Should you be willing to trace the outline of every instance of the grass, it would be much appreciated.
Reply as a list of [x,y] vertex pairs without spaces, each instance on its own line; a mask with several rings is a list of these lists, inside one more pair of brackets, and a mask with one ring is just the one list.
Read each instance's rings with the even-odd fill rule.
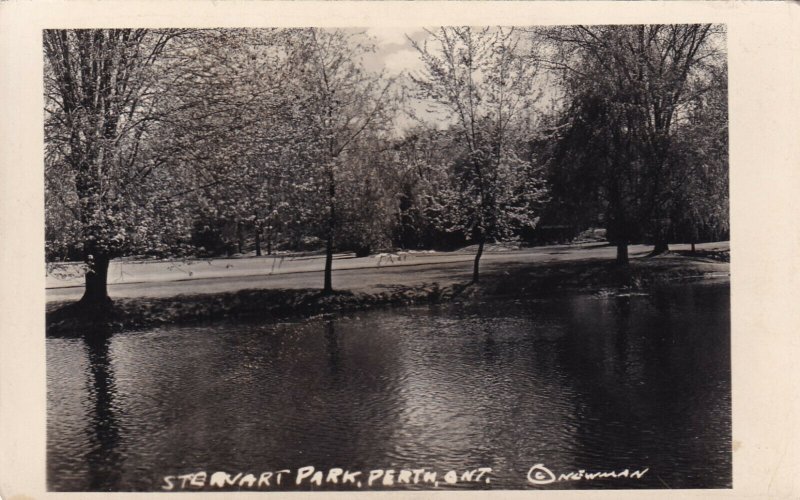
[[633,259],[628,267],[620,267],[608,260],[589,259],[578,261],[560,261],[529,265],[509,265],[506,269],[483,272],[479,284],[461,283],[424,283],[414,286],[394,286],[380,292],[355,292],[344,290],[325,295],[318,290],[299,289],[261,289],[212,294],[182,295],[165,298],[141,298],[117,299],[110,308],[90,309],[77,302],[52,304],[47,313],[47,334],[54,336],[71,336],[136,329],[168,324],[186,324],[235,319],[255,318],[272,319],[361,310],[374,307],[446,302],[456,300],[475,300],[492,297],[535,297],[563,291],[640,290],[673,282],[689,280],[728,273],[727,256],[671,253],[652,258]]

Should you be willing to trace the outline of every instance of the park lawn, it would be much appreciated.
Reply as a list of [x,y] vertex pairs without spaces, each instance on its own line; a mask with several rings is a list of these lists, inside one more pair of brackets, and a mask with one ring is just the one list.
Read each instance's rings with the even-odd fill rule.
[[[391,306],[510,297],[542,297],[561,292],[573,291],[604,294],[623,294],[634,290],[645,291],[649,288],[675,282],[708,278],[724,278],[729,276],[728,250],[724,248],[720,250],[703,250],[693,255],[684,250],[654,257],[634,257],[627,268],[621,268],[608,258],[598,258],[591,252],[582,258],[558,259],[535,263],[508,259],[484,266],[479,284],[470,284],[465,264],[442,263],[441,267],[459,265],[464,271],[433,275],[429,273],[421,276],[425,278],[436,277],[435,281],[410,282],[366,288],[341,289],[328,296],[313,288],[251,288],[215,293],[188,293],[166,297],[150,296],[117,298],[110,309],[87,314],[77,308],[74,301],[51,302],[47,308],[47,335],[80,335],[90,332],[111,332],[169,324],[180,324],[252,318],[270,319],[313,316],[323,314],[353,311],[379,306]],[[388,284],[401,269],[388,267],[370,271],[375,279],[383,275]]]

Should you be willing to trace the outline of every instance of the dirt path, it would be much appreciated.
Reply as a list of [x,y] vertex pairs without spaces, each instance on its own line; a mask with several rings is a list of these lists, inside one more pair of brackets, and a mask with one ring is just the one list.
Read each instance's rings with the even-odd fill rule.
[[[246,289],[286,289],[321,288],[324,259],[321,255],[309,257],[279,259],[270,257],[231,259],[218,259],[185,263],[163,262],[113,262],[109,274],[109,293],[112,298],[167,297],[178,295],[228,292]],[[335,260],[333,280],[334,288],[368,292],[390,288],[394,285],[414,285],[437,282],[442,286],[470,280],[474,254],[467,252],[436,252],[432,253],[410,253],[394,256],[355,258],[340,254]],[[594,245],[550,246],[484,253],[481,272],[493,274],[511,272],[515,269],[535,263],[566,261],[613,260],[615,255],[615,248],[609,245]],[[72,276],[65,279],[50,275],[47,279],[47,302],[78,300],[83,293],[82,276]],[[631,258],[639,258],[648,254],[653,247],[633,244],[629,249]],[[698,250],[728,250],[728,242],[698,245]],[[688,250],[688,245],[672,245],[673,250]]]

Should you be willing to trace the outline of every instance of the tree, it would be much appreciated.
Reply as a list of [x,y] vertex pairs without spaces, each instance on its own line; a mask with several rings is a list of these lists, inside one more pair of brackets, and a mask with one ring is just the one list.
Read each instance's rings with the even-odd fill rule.
[[170,86],[170,100],[175,103],[170,118],[169,145],[173,161],[183,166],[187,187],[182,194],[192,199],[203,221],[226,221],[235,228],[239,252],[243,251],[245,231],[251,230],[255,238],[256,255],[261,255],[262,235],[266,236],[267,254],[271,252],[278,230],[289,211],[288,197],[291,183],[300,178],[296,168],[296,148],[302,148],[308,134],[297,125],[303,123],[301,114],[304,110],[296,103],[297,53],[284,30],[238,30],[210,30],[181,47],[188,56]]
[[704,83],[705,91],[696,93],[687,112],[687,119],[676,128],[674,151],[669,160],[672,174],[668,187],[670,191],[672,232],[677,241],[691,241],[693,251],[698,240],[717,240],[728,233],[729,229],[727,74],[727,69],[723,66],[709,72],[708,81]]
[[[687,105],[702,88],[694,85],[700,75],[719,56],[721,27],[710,25],[641,25],[637,26],[574,26],[550,28],[542,32],[552,44],[551,68],[560,71],[570,111],[583,118],[575,124],[595,137],[599,146],[605,144],[601,151],[583,150],[583,161],[603,166],[598,186],[608,207],[609,227],[617,242],[617,262],[627,264],[627,243],[640,231],[649,231],[656,242],[656,252],[665,250],[669,223],[668,214],[674,198],[668,187],[672,174],[668,160],[673,149],[676,125],[686,114]],[[585,126],[589,124],[599,130],[593,133]]]
[[447,225],[470,236],[478,245],[473,267],[473,282],[479,282],[479,263],[487,240],[508,238],[518,226],[533,226],[537,223],[536,208],[544,199],[546,193],[537,167],[519,154],[518,146],[529,132],[529,114],[539,94],[537,86],[538,67],[522,55],[530,48],[515,29],[495,28],[443,27],[435,31],[429,31],[427,39],[421,43],[413,42],[425,67],[423,73],[411,76],[421,97],[435,102],[451,121],[458,133],[462,149],[461,157],[453,165],[455,175],[449,191],[442,192],[442,199],[456,209]]
[[[572,235],[591,227],[596,227],[602,223],[602,219],[607,219],[606,208],[600,194],[600,187],[602,181],[611,177],[600,175],[602,163],[598,160],[603,150],[608,144],[607,140],[595,140],[593,134],[598,130],[592,126],[590,117],[583,115],[580,106],[562,109],[552,108],[545,113],[540,133],[531,138],[530,145],[532,155],[545,167],[546,179],[549,190],[550,200],[542,212],[541,220],[543,224],[566,227]],[[585,157],[594,152],[597,156],[593,162],[586,161]]]
[[[392,115],[392,80],[388,80],[378,73],[371,73],[364,68],[361,61],[364,55],[373,49],[368,42],[363,42],[361,35],[339,30],[326,30],[310,28],[294,31],[294,42],[304,55],[305,64],[300,68],[302,72],[298,88],[308,121],[296,124],[311,134],[304,147],[314,155],[310,163],[311,170],[302,189],[317,195],[308,198],[314,205],[314,213],[308,213],[323,224],[318,226],[326,242],[326,254],[323,293],[332,293],[332,264],[339,216],[337,209],[348,195],[345,190],[343,170],[347,170],[349,157],[358,144],[358,139],[368,132],[377,133],[390,127]],[[324,214],[319,214],[319,207],[324,207]]]
[[404,248],[424,248],[464,246],[464,234],[445,231],[451,227],[445,222],[454,219],[449,214],[451,208],[441,198],[442,193],[448,192],[452,183],[452,160],[462,154],[457,135],[452,129],[438,130],[420,124],[406,131],[404,135],[396,140],[392,147],[392,167],[388,170],[392,177],[392,190],[397,198],[396,215],[397,220],[395,240],[398,245]]
[[377,250],[384,250],[391,247],[393,234],[397,223],[397,190],[395,171],[398,165],[393,161],[392,150],[392,143],[388,138],[365,133],[347,156],[347,169],[340,169],[339,183],[348,195],[338,198],[337,231],[340,249],[354,250],[357,257],[364,257]]
[[[148,143],[157,126],[160,90],[158,62],[170,42],[182,32],[171,30],[102,29],[98,30],[44,30],[43,37],[45,68],[45,129],[48,245],[56,254],[68,247],[79,248],[87,267],[85,291],[80,303],[89,306],[110,305],[106,282],[110,259],[123,253],[163,245],[163,233],[159,230],[170,211],[179,209],[179,201],[168,199],[160,188],[168,177],[163,177],[161,169],[164,165],[152,156]],[[173,245],[184,229],[173,226]],[[53,225],[63,223],[68,219],[66,231],[60,231]],[[61,214],[53,207],[61,206]]]
[[548,139],[552,140],[552,147],[548,155],[551,185],[558,206],[568,206],[581,221],[590,218],[593,211],[602,211],[608,234],[608,239],[617,246],[617,264],[628,265],[628,245],[630,241],[639,237],[641,228],[637,218],[643,211],[643,187],[647,175],[632,146],[631,127],[619,123],[625,119],[617,115],[604,98],[591,92],[586,92],[572,97],[569,107],[562,111],[558,125],[553,128]]

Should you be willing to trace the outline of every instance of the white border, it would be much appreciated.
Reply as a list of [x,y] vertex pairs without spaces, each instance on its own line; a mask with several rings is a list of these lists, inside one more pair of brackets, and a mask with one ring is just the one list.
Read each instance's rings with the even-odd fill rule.
[[[301,2],[176,1],[164,2],[92,2],[82,0],[65,2],[0,2],[0,319],[0,494],[7,500],[50,498],[100,498],[103,494],[46,493],[45,478],[45,399],[42,111],[41,80],[41,30],[45,28],[82,27],[297,26],[402,26],[456,24],[484,25],[723,22],[729,26],[732,254],[732,313],[734,490],[619,491],[369,492],[356,497],[427,498],[525,498],[588,496],[607,499],[675,496],[681,498],[800,498],[799,394],[800,335],[798,309],[800,270],[800,126],[800,5],[796,2]],[[305,493],[269,492],[236,495],[266,495],[270,498],[349,498],[353,493]],[[113,498],[160,498],[161,493],[117,494]],[[227,499],[231,493],[201,493]]]

